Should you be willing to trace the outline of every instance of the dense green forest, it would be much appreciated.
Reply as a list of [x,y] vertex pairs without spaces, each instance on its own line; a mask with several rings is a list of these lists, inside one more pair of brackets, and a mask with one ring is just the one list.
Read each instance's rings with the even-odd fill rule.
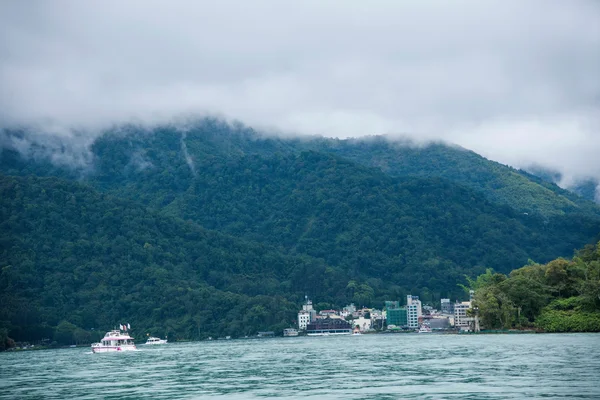
[[401,145],[382,138],[343,141],[323,138],[297,139],[262,135],[242,125],[207,119],[182,129],[169,126],[147,129],[129,125],[104,133],[83,149],[23,131],[3,131],[0,159],[0,269],[0,336],[23,340],[55,339],[60,343],[83,342],[125,320],[143,332],[183,339],[251,335],[260,330],[276,330],[292,325],[305,293],[327,308],[351,303],[381,307],[384,301],[400,299],[410,293],[419,295],[425,303],[460,297],[464,277],[484,273],[487,267],[506,274],[532,260],[544,263],[599,240],[600,210],[595,204],[530,175],[487,160],[471,152],[439,143],[426,146]]
[[566,190],[560,188],[555,184],[524,171],[515,169],[489,160],[471,151],[442,143],[431,143],[424,145],[408,142],[396,142],[383,137],[374,137],[369,139],[329,140],[314,141],[320,144],[313,147],[325,151],[329,151],[362,164],[379,168],[388,174],[394,176],[439,177],[461,184],[482,193],[487,199],[495,203],[507,205],[517,211],[537,214],[548,217],[576,211],[582,211],[598,214],[598,208],[593,204]]
[[248,335],[267,328],[282,329],[293,324],[298,307],[305,293],[321,293],[320,299],[331,299],[338,294],[343,301],[361,300],[346,290],[348,279],[344,272],[313,258],[282,255],[271,247],[238,239],[202,228],[195,224],[160,215],[134,203],[98,193],[87,186],[51,178],[22,178],[0,177],[0,269],[0,327],[8,330],[11,338],[30,341],[53,337],[57,326],[71,326],[75,333],[73,341],[88,341],[91,328],[105,330],[120,322],[128,321],[141,332],[184,338],[199,338],[229,334],[233,336]]
[[[579,178],[570,183],[569,190],[585,199],[599,203],[600,203],[600,181],[598,178],[588,177]],[[535,178],[541,179],[549,183],[556,183],[563,180],[563,175],[558,171],[538,166],[532,166],[527,169],[529,173],[533,174]]]
[[535,327],[548,332],[572,332],[591,331],[600,332],[600,242],[596,245],[588,245],[581,250],[570,260],[559,258],[544,264],[531,263],[506,275],[494,272],[490,269],[476,279],[469,282],[475,291],[474,306],[478,308],[482,324],[488,329],[505,328],[528,328]]
[[[207,118],[182,126],[167,125],[151,128],[136,126],[123,126],[109,130],[94,140],[87,154],[69,155],[82,149],[56,139],[51,140],[42,135],[31,135],[24,131],[3,131],[5,148],[0,160],[0,170],[9,175],[51,175],[84,179],[106,188],[133,186],[135,194],[151,194],[151,189],[169,189],[172,193],[188,188],[191,172],[184,156],[183,145],[193,164],[209,163],[214,160],[235,162],[238,157],[257,155],[267,158],[310,151],[335,155],[360,165],[377,169],[389,176],[402,177],[440,178],[472,189],[493,203],[508,206],[515,211],[539,214],[545,217],[577,213],[600,216],[600,209],[596,204],[557,186],[546,179],[489,160],[471,151],[456,146],[439,143],[420,144],[405,140],[379,136],[344,140],[319,137],[298,138],[263,134],[238,123],[230,124],[218,119]],[[139,182],[159,173],[163,179],[152,187]],[[86,142],[86,138],[76,137],[75,143]]]

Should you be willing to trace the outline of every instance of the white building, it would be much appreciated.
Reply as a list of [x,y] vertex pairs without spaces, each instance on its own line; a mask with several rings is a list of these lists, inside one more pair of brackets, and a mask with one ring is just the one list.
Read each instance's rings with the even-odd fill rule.
[[422,307],[421,302],[417,296],[407,295],[407,307],[406,305],[407,313],[407,323],[408,327],[413,328],[419,328],[419,319],[422,315]]
[[361,316],[361,317],[358,318],[353,320],[352,323],[353,328],[357,326],[358,326],[361,332],[369,331],[371,328],[372,323],[371,319],[368,319]]
[[354,304],[355,303],[352,303],[346,306],[345,306],[339,314],[344,319],[349,316],[353,316],[356,312],[356,308]]
[[312,302],[306,298],[305,303],[302,309],[298,313],[298,330],[306,330],[308,324],[316,319],[316,310],[313,309]]
[[454,306],[454,323],[455,327],[461,328],[462,330],[467,329],[471,326],[472,318],[467,315],[467,310],[471,309],[471,301],[466,301],[464,302],[457,302]]

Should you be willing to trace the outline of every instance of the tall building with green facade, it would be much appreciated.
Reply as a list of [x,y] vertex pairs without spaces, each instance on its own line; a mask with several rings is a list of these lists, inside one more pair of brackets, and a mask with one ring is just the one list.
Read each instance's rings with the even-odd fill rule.
[[388,326],[393,325],[400,327],[407,325],[408,321],[407,311],[405,307],[400,307],[400,306],[398,301],[385,301],[386,311],[386,321]]
[[403,307],[396,308],[387,309],[386,314],[386,321],[388,326],[393,325],[400,327],[408,325],[407,310]]

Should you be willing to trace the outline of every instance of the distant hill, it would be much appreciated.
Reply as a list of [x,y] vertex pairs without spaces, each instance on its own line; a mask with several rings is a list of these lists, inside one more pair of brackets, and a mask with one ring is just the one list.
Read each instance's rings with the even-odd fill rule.
[[71,323],[83,342],[91,328],[106,329],[125,321],[131,322],[138,330],[178,338],[200,338],[227,334],[236,336],[254,334],[258,330],[269,328],[283,329],[293,323],[298,303],[306,293],[322,293],[322,299],[330,299],[338,292],[343,292],[349,280],[344,272],[313,258],[283,255],[272,247],[238,239],[202,228],[193,223],[163,216],[133,202],[98,193],[88,186],[55,178],[20,178],[0,176],[0,328],[8,329],[12,338],[19,340],[52,339],[54,329],[62,322]]
[[[183,130],[168,126],[147,130],[129,125],[97,137],[80,163],[68,165],[67,148],[38,140],[34,146],[28,132],[4,132],[0,166],[2,173],[2,265],[3,271],[16,274],[18,281],[4,280],[8,307],[0,307],[0,321],[10,321],[11,330],[27,337],[36,325],[55,329],[63,319],[77,328],[106,327],[112,320],[131,315],[139,326],[155,329],[166,324],[178,337],[195,338],[227,334],[235,336],[269,328],[277,330],[292,322],[295,310],[306,293],[324,306],[341,306],[352,301],[361,305],[381,306],[386,299],[399,299],[409,293],[420,295],[426,303],[460,295],[465,275],[476,276],[490,267],[505,274],[531,260],[544,263],[597,240],[600,232],[600,211],[593,203],[530,174],[492,162],[472,152],[447,145],[407,146],[378,137],[367,140],[302,139],[265,136],[241,125],[230,125],[218,120],[204,120]],[[90,319],[85,315],[106,303],[112,307]],[[87,275],[97,277],[86,286]]]
[[[570,183],[569,190],[587,200],[599,203],[600,201],[600,181],[596,178],[583,178]],[[527,172],[531,174],[537,178],[549,183],[558,184],[564,178],[560,172],[551,170],[550,169],[538,166],[532,166],[527,168]]]
[[495,203],[507,205],[519,212],[535,213],[547,217],[555,215],[564,215],[570,212],[579,212],[599,215],[599,208],[590,201],[557,186],[555,181],[548,181],[537,177],[522,170],[518,170],[489,160],[471,151],[442,143],[433,143],[420,145],[410,142],[396,142],[384,137],[374,137],[369,139],[321,140],[316,148],[334,153],[362,164],[375,167],[392,176],[440,177],[468,187],[480,192],[489,200]]
[[593,178],[587,178],[589,179],[578,180],[570,190],[584,198],[597,203],[600,203],[600,180]]
[[[44,146],[38,142],[29,148],[30,157],[38,161],[33,164],[24,160],[14,151],[5,151],[0,158],[0,170],[12,175],[33,174],[102,180],[105,185],[120,184],[141,171],[154,167],[171,169],[176,168],[188,169],[182,149],[183,143],[191,159],[197,162],[208,159],[234,159],[239,156],[256,154],[267,157],[277,154],[296,154],[303,151],[311,150],[321,153],[330,153],[365,166],[376,168],[391,176],[411,176],[427,178],[441,178],[474,189],[493,203],[507,205],[518,212],[534,213],[547,217],[575,212],[590,215],[600,216],[600,207],[594,203],[592,182],[582,182],[573,189],[579,194],[562,189],[555,184],[559,179],[549,171],[538,169],[529,171],[519,170],[489,160],[471,151],[457,146],[440,143],[418,144],[410,141],[379,136],[343,140],[318,137],[289,138],[263,134],[241,124],[229,124],[217,119],[205,119],[189,125],[183,130],[168,125],[149,130],[134,126],[126,126],[111,130],[93,142],[89,156],[91,170],[75,163],[75,168],[65,168],[44,158]],[[51,153],[54,159],[62,160],[61,152],[70,150],[53,142]],[[4,148],[10,148],[10,137],[27,135],[22,132],[5,133]],[[23,147],[24,140],[19,140],[19,147]]]

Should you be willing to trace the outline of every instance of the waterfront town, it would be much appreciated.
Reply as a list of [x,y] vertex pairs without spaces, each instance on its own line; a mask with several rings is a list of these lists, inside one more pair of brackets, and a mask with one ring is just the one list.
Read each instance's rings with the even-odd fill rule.
[[296,336],[301,333],[310,336],[317,336],[343,334],[359,334],[377,332],[406,332],[417,331],[423,333],[438,331],[449,331],[468,332],[479,331],[479,323],[476,311],[472,306],[473,291],[470,291],[470,301],[461,301],[451,302],[448,298],[441,299],[439,310],[429,305],[423,305],[417,296],[407,295],[406,305],[400,305],[400,301],[386,301],[383,310],[368,308],[358,308],[353,304],[346,305],[342,310],[314,310],[312,301],[306,297],[302,309],[298,311],[297,322],[298,329],[290,328],[284,330],[284,336]]

